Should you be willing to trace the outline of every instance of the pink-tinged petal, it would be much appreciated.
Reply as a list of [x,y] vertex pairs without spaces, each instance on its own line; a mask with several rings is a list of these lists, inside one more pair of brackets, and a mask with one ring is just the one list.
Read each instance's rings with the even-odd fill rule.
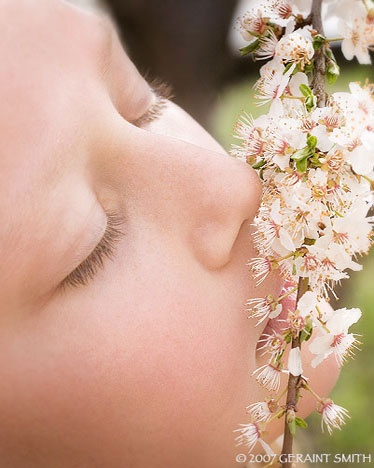
[[344,39],[342,43],[342,52],[344,56],[347,60],[352,60],[355,54],[355,49],[353,44],[351,40],[349,39]]
[[359,47],[357,51],[356,49],[356,54],[358,62],[361,64],[371,64],[371,59],[369,53],[367,49],[362,47]]
[[359,320],[362,314],[361,310],[358,308],[349,309],[343,308],[335,311],[332,315],[327,321],[326,326],[333,335],[337,335],[344,332],[348,332],[349,327],[355,323]]
[[329,334],[325,334],[327,335],[320,336],[316,338],[311,342],[309,346],[309,350],[314,354],[323,354],[329,351],[334,340],[334,336]]
[[315,368],[322,362],[331,354],[332,354],[333,350],[331,349],[332,350],[327,353],[318,355],[311,361],[311,365],[314,369]]
[[300,85],[303,84],[309,86],[308,78],[307,77],[305,73],[299,72],[298,71],[291,79],[289,85],[290,90],[293,96],[302,96],[302,94],[300,90]]
[[295,250],[295,246],[290,235],[285,228],[280,228],[279,233],[279,238],[282,246],[291,252]]
[[311,291],[307,291],[299,300],[297,306],[299,312],[302,317],[305,317],[312,312],[315,308],[318,302],[317,295],[316,293]]
[[351,152],[349,156],[348,161],[352,166],[353,170],[357,173],[361,175],[366,175],[370,173],[373,169],[374,163],[373,153],[365,148],[361,145],[356,148]]
[[311,135],[315,136],[317,139],[317,146],[321,151],[325,152],[329,151],[332,147],[334,143],[330,140],[328,132],[325,126],[321,125],[317,125],[311,132]]
[[275,308],[269,315],[269,319],[273,319],[277,317],[281,314],[282,310],[282,304],[278,304]]

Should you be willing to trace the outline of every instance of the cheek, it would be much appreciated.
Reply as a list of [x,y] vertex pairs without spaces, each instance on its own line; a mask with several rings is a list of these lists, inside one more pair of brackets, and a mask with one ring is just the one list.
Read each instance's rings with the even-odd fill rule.
[[153,266],[152,259],[128,281],[124,280],[120,288],[113,279],[96,295],[93,287],[79,293],[79,299],[53,307],[25,320],[11,343],[6,343],[7,354],[2,357],[2,368],[7,382],[2,386],[3,440],[6,447],[19,445],[28,448],[31,459],[48,459],[48,454],[40,452],[40,446],[46,447],[47,452],[62,460],[73,457],[84,460],[90,454],[108,466],[115,457],[120,457],[127,466],[144,466],[158,459],[163,466],[180,466],[181,457],[186,460],[186,466],[214,466],[218,443],[221,447],[222,467],[227,468],[234,461],[235,445],[232,431],[243,419],[250,392],[248,377],[257,336],[242,310],[245,294],[236,283],[238,274],[219,277],[212,273],[203,273],[198,266],[169,263],[158,258]]
[[[105,269],[89,287],[76,290],[38,314],[28,316],[10,338],[3,340],[5,352],[1,355],[3,373],[6,377],[1,392],[3,421],[0,427],[5,447],[20,446],[29,448],[28,456],[48,460],[49,455],[61,460],[68,466],[72,458],[86,461],[91,456],[103,466],[182,466],[180,460],[186,460],[186,466],[226,468],[235,465],[235,444],[233,431],[239,423],[248,422],[244,406],[263,398],[264,392],[249,375],[257,366],[255,359],[257,341],[261,333],[246,316],[245,301],[264,292],[255,290],[248,276],[248,232],[243,232],[236,245],[232,260],[224,270],[207,272],[181,247],[174,245],[165,246],[159,238],[157,252],[153,248],[154,242],[141,242],[142,255],[130,253],[135,247],[106,265]],[[46,447],[48,454],[40,453],[40,446]],[[118,457],[123,465],[112,463]]]

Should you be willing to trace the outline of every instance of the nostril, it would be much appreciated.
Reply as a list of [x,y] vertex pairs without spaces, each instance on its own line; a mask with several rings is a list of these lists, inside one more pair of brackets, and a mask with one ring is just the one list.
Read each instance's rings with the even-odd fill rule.
[[[261,200],[262,185],[255,171],[239,161],[235,160],[230,172],[231,177],[226,179],[226,183],[222,183],[214,201],[209,203],[205,200],[206,204],[202,203],[200,207],[199,222],[192,231],[191,243],[196,257],[207,269],[219,269],[226,265],[232,257],[232,251],[243,225],[251,222],[256,214]],[[248,249],[250,244],[248,241]]]
[[223,267],[230,261],[232,248],[240,230],[241,225],[235,230],[226,225],[218,224],[220,223],[209,222],[195,229],[192,238],[192,242],[191,242],[195,256],[204,267],[210,270],[218,269]]

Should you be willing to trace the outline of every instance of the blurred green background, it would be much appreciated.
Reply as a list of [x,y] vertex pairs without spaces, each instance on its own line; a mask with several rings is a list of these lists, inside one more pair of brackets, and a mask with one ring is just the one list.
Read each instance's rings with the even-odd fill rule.
[[[362,311],[363,315],[359,322],[349,330],[362,336],[358,340],[362,342],[361,351],[356,352],[354,359],[350,359],[343,367],[339,381],[330,395],[334,402],[348,409],[351,417],[341,431],[337,430],[331,437],[327,432],[321,433],[319,414],[315,413],[308,418],[309,428],[305,431],[299,430],[297,438],[300,446],[298,451],[305,453],[322,453],[371,454],[374,464],[374,415],[373,404],[374,382],[374,252],[360,261],[364,266],[363,271],[352,273],[350,280],[346,280],[336,291],[339,298],[339,302],[331,301],[334,308],[349,307],[359,307]],[[232,135],[235,123],[240,115],[244,112],[250,113],[256,117],[267,111],[264,107],[256,108],[253,104],[253,85],[257,77],[257,67],[248,58],[248,77],[244,80],[227,87],[220,95],[211,119],[211,129],[217,138],[227,150],[235,140]],[[347,91],[349,82],[358,81],[364,84],[366,77],[374,83],[374,71],[372,66],[363,66],[347,63],[340,57],[338,63],[343,64],[341,76],[333,86],[328,86],[328,92]],[[344,466],[364,466],[364,463],[345,463]],[[323,466],[336,466],[331,461],[330,465],[324,463]]]

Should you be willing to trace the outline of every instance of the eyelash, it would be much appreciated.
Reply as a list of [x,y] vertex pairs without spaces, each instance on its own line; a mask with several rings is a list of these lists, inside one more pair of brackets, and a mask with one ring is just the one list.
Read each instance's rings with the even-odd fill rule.
[[107,213],[107,225],[103,237],[99,243],[87,258],[64,279],[60,285],[64,289],[68,287],[75,287],[87,285],[88,282],[93,279],[99,269],[103,269],[105,259],[109,259],[112,260],[116,244],[124,234],[121,228],[124,222],[124,218],[114,213]]
[[166,107],[169,100],[173,98],[173,94],[171,86],[160,80],[156,79],[149,82],[149,85],[153,91],[156,96],[156,100],[152,106],[148,109],[146,113],[136,120],[132,122],[135,126],[140,127],[153,121],[157,119],[161,116],[163,111]]

